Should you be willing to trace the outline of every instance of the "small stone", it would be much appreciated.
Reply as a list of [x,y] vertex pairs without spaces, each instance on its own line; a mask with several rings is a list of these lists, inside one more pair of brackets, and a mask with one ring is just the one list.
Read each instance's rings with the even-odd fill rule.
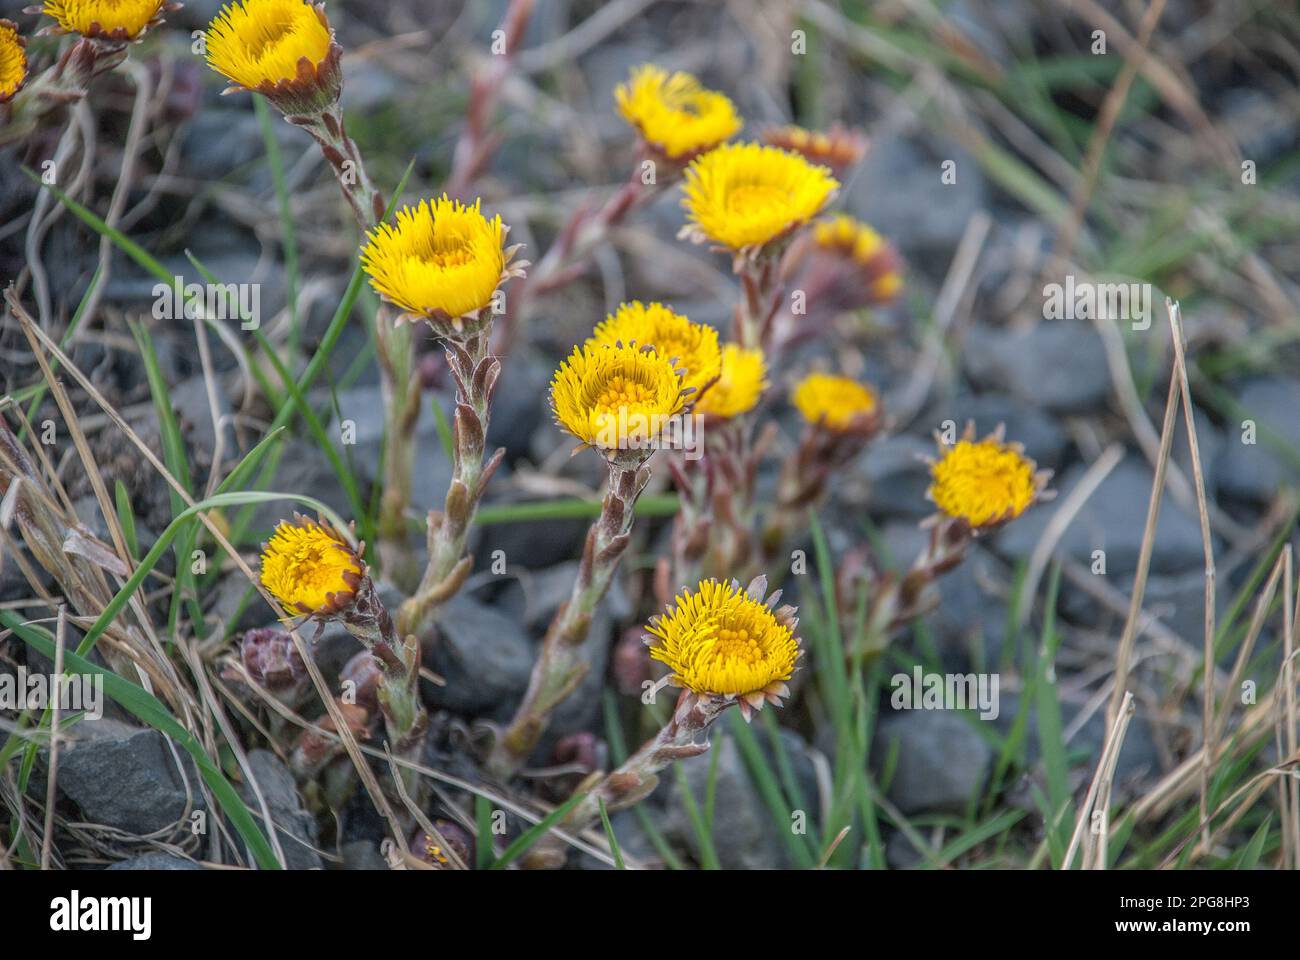
[[889,799],[905,814],[928,812],[962,813],[983,788],[992,758],[992,747],[973,725],[979,721],[954,711],[911,710],[887,717],[880,723],[871,757],[873,765],[881,769],[897,743],[896,763],[888,789]]
[[[316,849],[318,834],[316,821],[304,808],[292,774],[278,757],[266,750],[253,750],[248,753],[249,766],[266,802],[288,869],[301,870],[322,868],[322,859]],[[261,809],[250,783],[240,785],[241,796],[256,819],[261,820]]]
[[204,870],[202,866],[189,860],[161,852],[155,851],[117,862],[106,868],[107,870],[130,871],[144,870],[149,871],[177,871]]
[[1103,407],[1110,392],[1110,376],[1101,339],[1088,321],[1052,320],[1042,322],[1028,329],[1005,329],[982,326],[972,330],[966,339],[964,357],[966,369],[972,380],[982,388],[1008,391],[1015,398],[1051,412],[1064,413],[1083,413]]

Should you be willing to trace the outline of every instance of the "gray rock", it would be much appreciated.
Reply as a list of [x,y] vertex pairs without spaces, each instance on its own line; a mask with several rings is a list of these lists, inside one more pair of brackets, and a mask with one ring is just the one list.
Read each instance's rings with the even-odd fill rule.
[[[786,815],[780,825],[757,789],[734,737],[721,735],[726,723],[714,728],[711,749],[718,751],[715,790],[715,814],[712,826],[712,839],[722,869],[779,869],[790,865],[788,850],[780,831],[789,829],[790,817]],[[791,764],[802,798],[784,798],[795,808],[802,802],[811,819],[817,796],[811,749],[797,734],[781,728],[782,744]],[[666,801],[665,832],[684,844],[698,858],[700,854],[699,839],[687,813],[674,772],[669,770],[660,776],[665,783],[658,789]],[[680,763],[697,805],[702,808],[714,759],[710,752]],[[766,735],[755,727],[756,738],[771,759],[772,751]],[[810,821],[808,831],[816,830]]]
[[[188,829],[186,818],[194,811],[206,810],[200,779],[188,754],[178,747],[174,748],[182,761],[179,768],[164,736],[155,730],[134,728],[116,719],[85,720],[70,731],[70,741],[59,751],[58,790],[76,805],[87,822],[113,827],[134,835],[146,835],[176,827]],[[44,768],[46,752],[41,752],[40,764]]]
[[[874,143],[849,185],[845,205],[848,211],[881,231],[918,267],[932,262],[941,276],[972,214],[988,205],[988,189],[978,161],[951,141],[890,137]],[[955,183],[942,183],[943,162],[955,162]]]
[[[249,766],[266,802],[288,869],[302,870],[322,868],[322,860],[316,849],[318,834],[316,821],[304,808],[293,777],[285,765],[271,752],[264,750],[253,750],[248,753]],[[241,795],[251,811],[260,819],[260,807],[249,783],[240,785]]]
[[973,725],[979,721],[953,711],[931,710],[910,710],[887,716],[879,725],[872,751],[872,762],[879,772],[897,743],[897,760],[888,788],[889,799],[905,814],[928,812],[962,813],[983,788],[993,755],[992,747]]
[[355,840],[342,845],[341,852],[344,870],[389,870],[388,865],[381,854],[376,843],[370,840]]
[[424,665],[447,680],[443,687],[422,681],[423,698],[431,708],[441,708],[469,716],[505,720],[520,700],[527,687],[535,655],[533,642],[518,622],[464,594],[459,594],[443,607],[438,619],[436,638],[425,646]]
[[179,871],[204,870],[200,865],[186,859],[161,852],[151,852],[114,863],[106,870],[131,871],[143,870],[148,871]]
[[[1106,574],[1113,577],[1135,573],[1142,540],[1153,475],[1145,460],[1133,455],[1122,461],[1100,485],[1074,519],[1060,540],[1059,549],[1080,563],[1091,564],[1093,550],[1105,550]],[[1199,520],[1165,495],[1156,529],[1151,567],[1152,573],[1169,574],[1185,572],[1204,563]],[[1051,506],[1035,508],[1005,528],[994,540],[995,550],[1009,558],[1026,559],[1042,535],[1052,515]],[[1052,486],[1060,491],[1061,497],[1067,496],[1085,471],[1081,465],[1068,471]]]
[[935,455],[934,443],[908,434],[876,439],[854,464],[839,490],[832,489],[832,495],[850,507],[864,508],[874,515],[896,518],[904,517],[921,518],[933,512],[934,508],[925,495],[930,483],[929,469],[924,457]]
[[[1251,381],[1239,390],[1237,401],[1241,413],[1227,425],[1223,452],[1216,463],[1219,491],[1225,495],[1251,503],[1264,504],[1276,497],[1280,489],[1300,483],[1300,461],[1297,456],[1300,446],[1300,382],[1276,378]],[[1255,421],[1255,444],[1244,443],[1242,420]]]
[[520,350],[513,353],[503,361],[503,368],[493,400],[493,405],[487,440],[488,452],[503,446],[507,451],[507,458],[511,461],[529,453],[532,438],[538,427],[550,414],[547,398],[553,367],[528,351]]
[[1008,392],[1016,398],[1052,412],[1079,413],[1097,409],[1104,404],[1110,390],[1110,378],[1102,342],[1089,322],[1053,319],[1019,331],[979,326],[966,339],[964,358],[968,375],[980,388]]
[[[215,449],[217,434],[213,424],[212,409],[209,402],[205,378],[200,375],[185,379],[169,388],[168,396],[181,428],[185,433],[190,444],[196,449],[204,451],[210,456]],[[216,413],[219,418],[228,418],[232,412],[230,401],[224,390],[220,377],[215,377],[213,385],[216,402]],[[238,453],[232,422],[226,419],[223,429],[223,457],[228,459]]]

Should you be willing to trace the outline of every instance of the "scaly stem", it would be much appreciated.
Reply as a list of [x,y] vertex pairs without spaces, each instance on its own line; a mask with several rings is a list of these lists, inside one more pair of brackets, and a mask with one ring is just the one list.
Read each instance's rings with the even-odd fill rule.
[[635,504],[651,475],[642,455],[609,462],[609,488],[602,504],[602,513],[589,529],[579,569],[568,601],[559,609],[548,630],[527,691],[509,726],[496,740],[486,765],[490,774],[503,780],[517,772],[541,739],[553,710],[579,686],[590,668],[587,640],[591,620],[629,543]]
[[454,420],[453,472],[442,513],[431,512],[428,519],[428,563],[417,591],[399,610],[398,622],[400,635],[421,635],[437,609],[457,591],[467,577],[473,562],[466,552],[466,542],[477,506],[505,451],[498,449],[486,463],[484,458],[492,398],[501,367],[499,359],[489,354],[491,324],[459,341],[447,341],[447,362],[458,387]]

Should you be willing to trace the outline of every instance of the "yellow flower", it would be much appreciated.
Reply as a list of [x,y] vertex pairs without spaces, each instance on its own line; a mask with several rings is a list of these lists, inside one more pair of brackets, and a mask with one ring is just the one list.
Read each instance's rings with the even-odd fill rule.
[[694,391],[697,395],[719,377],[721,365],[721,354],[716,330],[709,325],[693,323],[688,318],[657,302],[646,305],[637,300],[619,305],[617,311],[596,327],[585,346],[610,345],[618,343],[636,343],[644,347],[653,347],[655,351],[674,363],[675,369],[684,370],[683,387]]
[[25,43],[24,38],[19,35],[16,25],[8,20],[0,19],[0,104],[9,100],[22,88],[26,80],[28,71],[28,63],[24,47]]
[[332,55],[333,35],[322,7],[300,0],[240,0],[227,5],[210,24],[206,33],[207,61],[212,68],[241,88],[264,91],[281,85],[309,87],[322,79],[321,74],[335,72]]
[[654,65],[643,65],[632,70],[629,82],[616,87],[615,96],[620,114],[637,129],[645,141],[671,159],[678,159],[710,149],[731,137],[741,128],[742,122],[733,104],[725,95],[702,87],[696,78],[685,72],[669,73]]
[[748,412],[756,406],[767,384],[765,359],[761,349],[747,349],[735,343],[728,343],[722,349],[721,378],[700,399],[695,408],[697,412],[724,419],[734,418]]
[[681,412],[686,404],[680,374],[669,359],[650,349],[630,344],[577,346],[556,372],[551,385],[552,406],[558,423],[585,444],[605,450],[641,448],[653,445],[668,424],[668,419]]
[[864,418],[875,416],[879,406],[877,398],[871,389],[850,378],[815,372],[807,375],[797,384],[792,395],[792,402],[810,424],[822,424],[833,431],[846,430]]
[[376,292],[411,315],[430,320],[449,320],[459,329],[461,319],[476,315],[489,306],[498,287],[509,276],[518,275],[520,269],[507,267],[515,249],[502,249],[508,231],[498,215],[489,221],[480,211],[480,200],[470,207],[444,196],[397,212],[396,225],[380,224],[371,234],[362,252],[362,264]]
[[817,223],[813,231],[814,244],[822,250],[848,258],[860,269],[865,286],[865,299],[869,302],[882,302],[892,299],[902,288],[902,279],[897,256],[886,240],[870,226],[847,215],[838,214]]
[[1024,455],[1019,444],[1003,443],[1001,427],[993,434],[979,441],[974,441],[974,429],[971,423],[962,439],[942,452],[942,456],[931,465],[932,482],[926,494],[945,516],[966,521],[974,530],[986,530],[1019,516],[1039,498],[1050,474],[1036,471],[1036,464]]
[[328,525],[295,515],[294,522],[282,521],[264,548],[261,566],[261,582],[290,612],[326,616],[344,610],[354,598],[366,568],[349,544]]
[[136,40],[160,18],[167,0],[45,0],[42,12],[56,19],[59,32],[81,34],[88,37],[102,37],[114,40]]
[[773,610],[780,592],[765,601],[766,577],[759,577],[744,591],[737,582],[723,583],[712,579],[700,582],[695,593],[685,588],[665,615],[651,619],[646,638],[651,658],[667,665],[671,671],[671,682],[699,694],[742,699],[742,709],[748,719],[748,707],[761,708],[765,701],[780,705],[780,697],[789,695],[786,683],[793,674],[801,651],[792,607]]
[[764,245],[790,232],[818,215],[840,185],[827,168],[810,164],[801,156],[772,147],[752,143],[723,145],[695,159],[686,172],[684,207],[688,213],[689,231],[737,251]]
[[860,161],[867,148],[866,137],[835,122],[826,132],[812,131],[793,125],[767,130],[762,133],[762,140],[769,145],[801,154],[811,162],[827,166],[838,174]]

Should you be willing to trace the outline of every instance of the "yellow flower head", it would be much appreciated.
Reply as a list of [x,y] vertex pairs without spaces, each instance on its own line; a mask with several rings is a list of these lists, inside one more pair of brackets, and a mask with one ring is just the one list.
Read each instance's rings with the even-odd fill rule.
[[931,484],[926,494],[945,516],[966,521],[973,530],[987,530],[1020,516],[1042,495],[1050,474],[1037,471],[1035,463],[1024,455],[1021,445],[1004,443],[1001,428],[982,440],[975,441],[973,424],[969,424],[963,438],[946,450],[940,443],[942,456],[931,465]]
[[723,419],[730,419],[748,412],[756,406],[767,385],[765,359],[761,349],[748,349],[734,343],[728,343],[722,349],[721,377],[700,399],[695,408],[697,412]]
[[651,349],[630,343],[611,345],[598,344],[576,348],[556,372],[551,385],[552,404],[558,424],[587,445],[604,450],[638,449],[654,446],[670,419],[687,406],[680,375],[670,359]]
[[347,608],[354,598],[365,571],[364,565],[350,545],[327,524],[296,515],[294,520],[281,522],[264,548],[261,566],[261,582],[291,613],[327,616]]
[[[326,105],[336,99],[341,85],[337,63],[340,53],[322,6],[302,0],[236,0],[223,8],[206,30],[207,61],[210,67],[241,88],[258,91],[271,96],[291,93],[303,97],[320,90],[318,105]],[[286,109],[287,113],[308,113],[308,104],[304,101],[297,110]]]
[[398,211],[395,225],[381,224],[371,234],[362,252],[362,263],[374,289],[387,300],[402,308],[407,314],[433,321],[450,321],[458,330],[462,319],[478,315],[490,305],[495,291],[507,277],[520,274],[519,268],[507,266],[516,248],[502,248],[508,231],[499,215],[489,220],[480,211],[480,200],[468,207],[446,196]]
[[765,600],[766,577],[759,577],[744,591],[736,581],[725,583],[712,579],[700,582],[695,593],[685,588],[665,615],[653,618],[647,626],[646,640],[651,658],[667,665],[671,671],[670,682],[699,694],[740,699],[748,720],[748,707],[761,708],[765,701],[780,705],[780,697],[789,695],[786,682],[791,678],[802,651],[794,631],[797,626],[793,607],[775,608],[780,592]]
[[813,242],[820,250],[852,262],[865,286],[865,302],[885,302],[896,296],[903,286],[898,257],[886,240],[870,226],[848,215],[838,214],[818,222],[813,230]]
[[659,303],[642,304],[639,300],[620,305],[617,311],[596,327],[586,346],[632,343],[652,348],[668,360],[674,361],[675,369],[684,370],[683,386],[697,395],[720,376],[721,354],[716,329],[706,324],[693,323],[686,317]]
[[718,145],[732,136],[741,128],[742,122],[732,102],[723,94],[704,88],[694,76],[680,71],[672,74],[654,65],[643,65],[632,70],[629,81],[616,87],[615,96],[620,114],[637,129],[645,141],[671,159],[685,158]]
[[46,0],[41,11],[57,20],[57,32],[80,34],[87,37],[123,41],[136,40],[151,26],[159,22],[167,4],[166,0]]
[[686,172],[684,207],[689,217],[688,232],[737,251],[758,247],[786,235],[818,215],[840,185],[827,168],[812,165],[801,156],[772,147],[751,143],[723,145],[695,159]]
[[793,125],[767,130],[762,133],[762,140],[769,145],[801,154],[811,162],[827,166],[838,174],[860,161],[866,151],[868,141],[859,133],[849,129],[835,122],[827,131],[812,131]]
[[804,377],[796,386],[792,395],[792,402],[808,423],[821,424],[833,431],[846,430],[868,418],[874,419],[878,412],[879,402],[874,392],[866,386],[850,378],[818,372],[813,372]]
[[16,25],[8,20],[0,19],[0,103],[7,102],[21,89],[27,79],[28,69],[24,38],[18,33]]

